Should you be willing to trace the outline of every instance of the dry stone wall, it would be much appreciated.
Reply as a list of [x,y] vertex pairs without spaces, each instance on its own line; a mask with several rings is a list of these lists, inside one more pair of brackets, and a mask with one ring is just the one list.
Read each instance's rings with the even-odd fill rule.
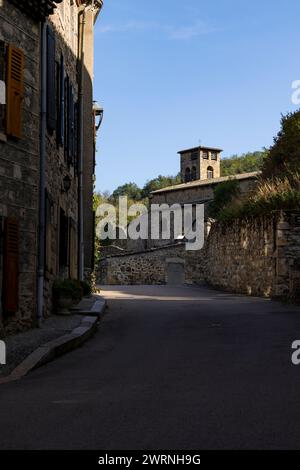
[[246,220],[236,220],[230,223],[220,222],[213,224],[204,248],[199,252],[186,251],[184,243],[133,253],[108,257],[101,261],[98,270],[98,282],[104,284],[120,285],[141,284],[164,284],[168,282],[168,271],[170,263],[182,263],[184,267],[184,275],[186,284],[200,284],[204,282],[210,285],[229,291],[243,294],[270,297],[283,297],[298,301],[300,297],[300,211],[280,212]]

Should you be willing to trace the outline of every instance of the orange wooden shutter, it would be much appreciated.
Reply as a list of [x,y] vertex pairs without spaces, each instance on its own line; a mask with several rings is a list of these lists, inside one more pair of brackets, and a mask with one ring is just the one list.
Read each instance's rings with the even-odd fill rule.
[[3,269],[3,308],[6,313],[13,313],[18,311],[19,305],[19,230],[18,221],[11,218],[5,219],[4,232]]
[[6,133],[16,138],[20,138],[22,134],[22,103],[24,91],[24,55],[23,51],[9,44],[7,54],[7,97],[6,120]]

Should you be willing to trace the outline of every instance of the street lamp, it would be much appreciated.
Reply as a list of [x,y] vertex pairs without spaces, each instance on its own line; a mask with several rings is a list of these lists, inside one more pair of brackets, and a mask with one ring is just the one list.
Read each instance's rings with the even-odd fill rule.
[[93,110],[95,118],[97,117],[98,118],[99,118],[97,125],[96,123],[96,119],[95,120],[95,127],[96,131],[98,131],[102,123],[103,119],[104,111],[103,109],[98,102],[94,101],[93,104]]

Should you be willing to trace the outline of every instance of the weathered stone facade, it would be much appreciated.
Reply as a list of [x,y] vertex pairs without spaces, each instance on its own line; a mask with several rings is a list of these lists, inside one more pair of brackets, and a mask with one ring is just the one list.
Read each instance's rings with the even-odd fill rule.
[[98,282],[106,284],[162,284],[168,282],[168,264],[182,263],[184,267],[184,282],[189,284],[205,282],[215,287],[237,293],[269,297],[283,297],[295,300],[300,298],[300,212],[292,212],[281,212],[246,220],[236,220],[229,223],[217,222],[213,224],[203,249],[197,252],[185,250],[185,244],[180,244],[148,250],[141,252],[109,257],[101,261],[98,273]]
[[[0,328],[8,333],[16,329],[30,328],[35,317],[36,307],[35,301],[36,295],[38,205],[39,139],[39,56],[40,52],[39,31],[39,24],[24,14],[8,1],[0,0],[0,40],[6,44],[10,44],[25,51],[24,64],[24,97],[22,105],[22,139],[17,139],[6,136],[5,131],[0,134],[0,217],[2,231],[5,218],[10,217],[16,219],[19,225],[19,309],[14,315],[1,313]],[[3,255],[0,264],[0,277],[2,277]],[[0,279],[0,287],[2,295],[2,279]]]
[[[93,213],[92,202],[95,149],[95,118],[93,108],[93,43],[94,24],[102,5],[102,0],[64,0],[57,5],[49,0],[40,6],[36,1],[29,11],[25,1],[0,0],[0,189],[1,193],[0,208],[0,280],[1,298],[4,290],[4,277],[5,239],[3,229],[7,220],[12,220],[18,232],[14,258],[15,275],[18,279],[18,292],[14,292],[16,304],[9,312],[0,305],[0,335],[27,328],[37,323],[37,287],[39,248],[44,247],[43,281],[44,295],[42,316],[49,316],[52,312],[52,282],[58,278],[79,278],[79,261],[80,216],[79,201],[80,187],[83,193],[83,204],[81,212],[83,220],[82,239],[82,250],[88,253],[86,266],[92,278],[93,230]],[[16,48],[23,95],[20,104],[20,131],[18,136],[7,133],[8,104],[3,102],[8,86],[7,70],[10,46]],[[42,93],[41,64],[43,37],[45,38],[46,58],[46,109],[42,112]],[[45,143],[45,179],[41,188],[41,140]],[[80,108],[80,85],[83,105],[83,117],[84,129],[82,137],[79,132]],[[41,221],[39,217],[41,194],[45,194],[45,209]],[[42,116],[46,114],[45,141],[41,137]],[[39,230],[45,224],[44,241],[39,244]],[[81,147],[83,159],[81,180],[78,162]],[[54,11],[48,18],[43,17],[44,11]],[[45,20],[46,28],[42,28],[41,20]],[[81,68],[84,77],[81,81]]]

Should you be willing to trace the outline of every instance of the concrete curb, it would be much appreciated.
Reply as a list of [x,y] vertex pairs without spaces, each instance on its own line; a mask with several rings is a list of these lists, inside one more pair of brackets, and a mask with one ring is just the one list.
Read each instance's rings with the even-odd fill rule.
[[102,299],[97,302],[97,311],[88,312],[89,316],[84,316],[79,326],[69,333],[47,343],[39,347],[34,351],[24,360],[7,376],[0,379],[0,384],[7,383],[18,380],[33,370],[60,356],[77,348],[90,338],[96,330],[98,322],[103,316],[106,306],[106,301]]

